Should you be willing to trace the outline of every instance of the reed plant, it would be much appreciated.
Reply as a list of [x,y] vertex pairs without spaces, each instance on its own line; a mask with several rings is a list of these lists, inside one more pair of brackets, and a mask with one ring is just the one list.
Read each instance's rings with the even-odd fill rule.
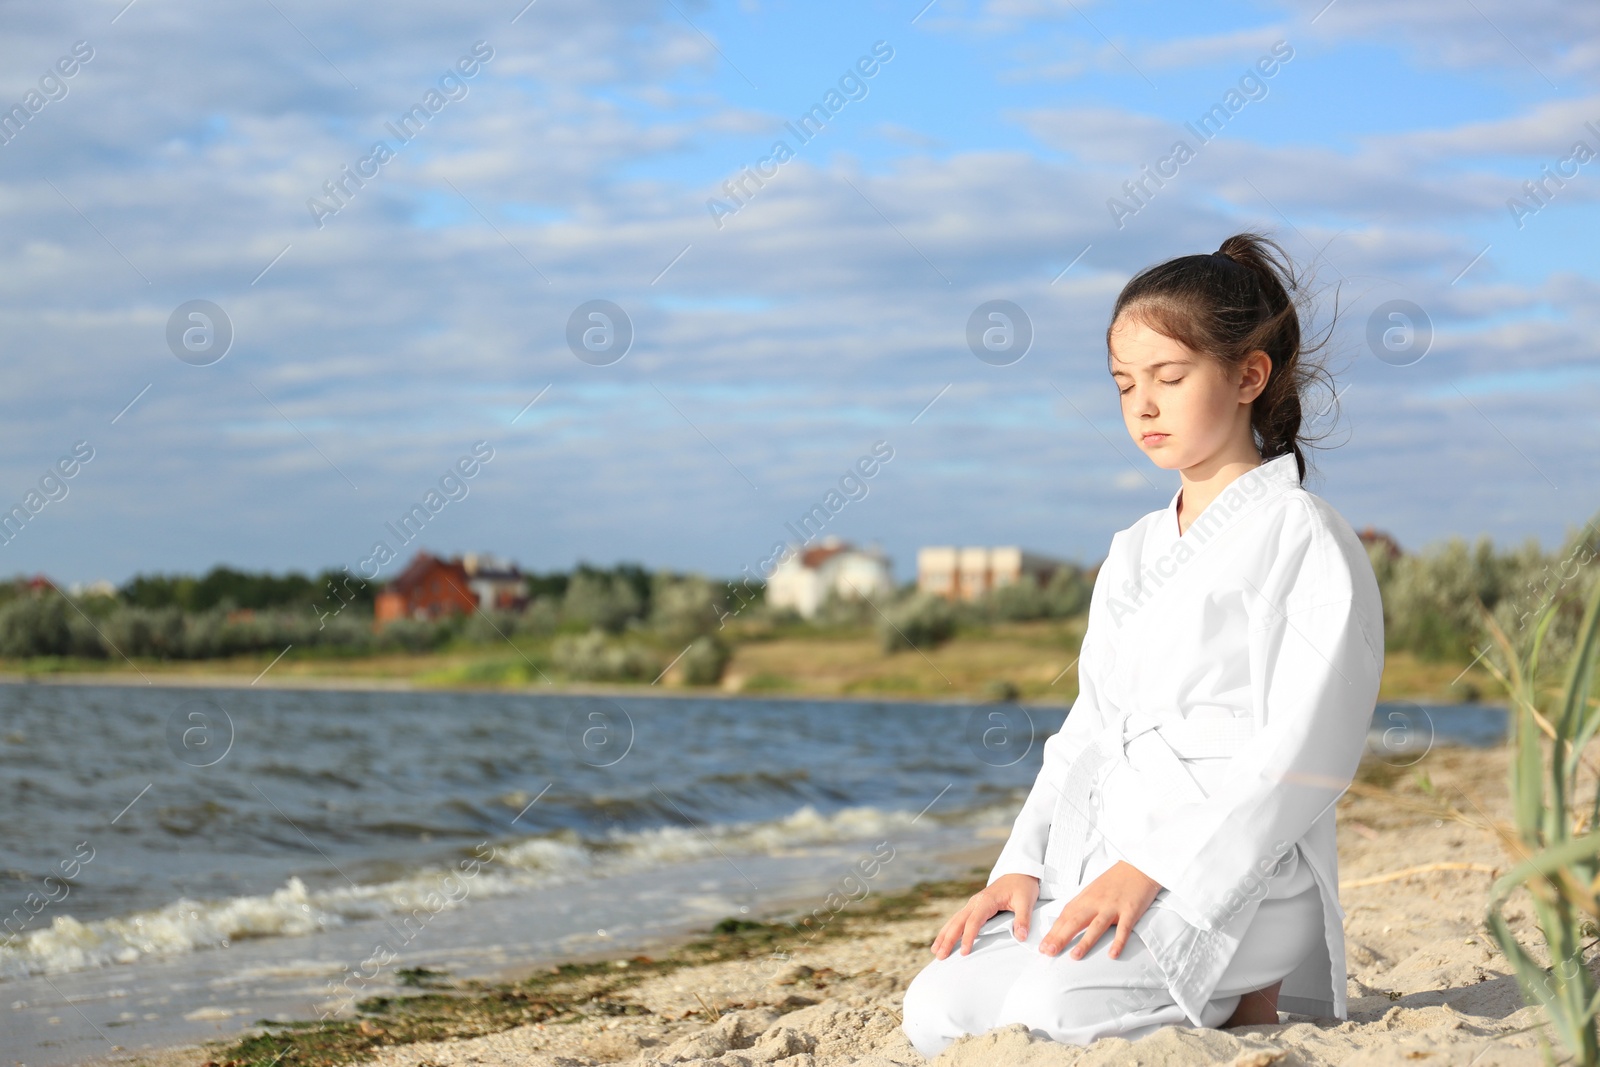
[[[1573,1062],[1584,1067],[1600,1067],[1600,1045],[1595,1028],[1600,992],[1585,953],[1584,938],[1593,934],[1600,917],[1600,774],[1584,751],[1600,726],[1600,706],[1594,694],[1600,646],[1600,583],[1594,583],[1564,669],[1558,672],[1539,662],[1557,607],[1553,600],[1538,614],[1529,639],[1515,643],[1487,610],[1484,622],[1503,658],[1503,664],[1488,662],[1489,669],[1506,689],[1514,722],[1509,778],[1512,821],[1494,826],[1513,864],[1491,887],[1487,918],[1488,929],[1513,968],[1527,1004],[1542,1006],[1551,1028]],[[1545,942],[1552,965],[1543,966],[1515,935],[1505,915],[1506,902],[1517,889],[1526,887],[1531,898],[1536,925]],[[1546,1063],[1555,1063],[1554,1051],[1541,1026],[1540,1041]],[[1559,688],[1547,681],[1559,672]]]

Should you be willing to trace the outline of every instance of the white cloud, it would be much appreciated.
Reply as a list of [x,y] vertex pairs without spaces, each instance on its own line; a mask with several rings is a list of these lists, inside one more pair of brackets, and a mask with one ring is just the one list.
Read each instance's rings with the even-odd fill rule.
[[[1449,282],[1482,247],[1472,227],[1504,208],[1507,153],[1536,160],[1588,101],[1528,105],[1512,119],[1447,123],[1364,139],[1351,148],[1219,138],[1122,231],[1112,226],[1104,204],[1171,135],[1161,120],[1080,100],[994,109],[1073,162],[968,144],[962,131],[904,110],[869,119],[909,151],[869,166],[843,142],[810,144],[719,231],[703,201],[744,160],[703,150],[771,122],[712,93],[718,54],[674,12],[641,2],[604,8],[542,0],[510,27],[510,11],[403,3],[376,17],[349,9],[281,4],[315,48],[267,5],[218,18],[199,4],[138,4],[115,24],[101,3],[29,11],[0,44],[0,68],[29,73],[87,35],[97,56],[13,144],[0,148],[0,217],[8,234],[0,285],[8,389],[0,397],[0,471],[14,486],[80,436],[103,450],[45,535],[17,543],[12,566],[76,578],[232,563],[308,567],[354,560],[389,513],[409,504],[462,447],[486,437],[499,453],[458,521],[462,547],[496,547],[542,567],[628,556],[728,572],[762,555],[790,514],[876,436],[902,450],[851,523],[908,562],[917,541],[1015,541],[1091,559],[1127,521],[1130,496],[1163,507],[1171,491],[1127,441],[1104,370],[1103,320],[1121,284],[1138,268],[1252,226],[1268,227],[1353,299],[1340,340],[1355,355],[1343,411],[1356,439],[1325,459],[1357,519],[1400,523],[1403,541],[1429,529],[1514,528],[1477,497],[1428,502],[1434,467],[1469,462],[1525,516],[1558,514],[1520,454],[1484,436],[1483,416],[1440,387],[1522,367],[1550,374],[1595,355],[1595,280],[1560,262],[1534,282],[1499,276],[1493,253],[1458,285]],[[496,48],[486,70],[319,230],[304,205],[477,39]],[[1586,424],[1594,405],[1573,387],[1530,416],[1493,398],[1473,401],[1562,485],[1600,485],[1593,461],[1553,444]],[[1365,315],[1393,294],[1423,303],[1440,329],[1436,350],[1413,368],[1391,368],[1360,352]],[[197,296],[222,304],[238,330],[233,352],[212,368],[179,364],[162,338],[172,308]],[[1009,369],[981,365],[964,346],[965,319],[981,300],[1016,300],[1036,325],[1035,349]],[[598,296],[625,306],[639,334],[627,358],[609,369],[579,363],[563,339],[571,309]],[[1256,47],[1250,30],[1139,45],[1134,62],[1169,70]],[[1078,18],[1069,5],[941,3],[918,26],[971,16],[1004,27]],[[551,390],[513,426],[509,420],[548,384]],[[1377,32],[1353,17],[1337,33]]]
[[1508,82],[1542,90],[1570,91],[1576,85],[1593,82],[1600,67],[1595,62],[1600,45],[1600,10],[1592,5],[1564,3],[1560,0],[1474,0],[1473,4],[1433,3],[1426,0],[1338,0],[1330,5],[1324,0],[1283,5],[1309,19],[1326,5],[1315,26],[1327,39],[1377,42],[1411,52],[1423,62],[1449,68],[1488,71],[1507,77]]

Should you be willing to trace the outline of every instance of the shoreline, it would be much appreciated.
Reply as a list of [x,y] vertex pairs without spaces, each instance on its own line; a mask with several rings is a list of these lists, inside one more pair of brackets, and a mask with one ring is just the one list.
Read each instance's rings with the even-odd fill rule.
[[[974,875],[866,897],[841,909],[804,945],[786,925],[736,920],[660,951],[542,969],[511,968],[504,983],[466,983],[363,1003],[361,1015],[316,1032],[288,1024],[258,1029],[254,1037],[157,1052],[126,1053],[93,1062],[144,1067],[335,1067],[358,1062],[383,1067],[589,1067],[597,1064],[814,1067],[919,1067],[926,1062],[898,1030],[905,987],[931,958],[927,946],[950,912],[983,883],[987,867],[973,864]],[[1143,1063],[1150,1067],[1210,1064],[1366,1067],[1419,1060],[1508,1067],[1543,1063],[1536,1043],[1543,1012],[1526,1006],[1509,964],[1482,928],[1488,885],[1509,864],[1492,836],[1465,816],[1505,819],[1508,748],[1474,749],[1439,746],[1406,767],[1369,757],[1339,805],[1340,881],[1347,949],[1348,1018],[1337,1020],[1281,1013],[1277,1023],[1224,1030],[1166,1027],[1138,1041],[1107,1037],[1085,1049],[1036,1039],[1018,1024],[961,1039],[938,1060],[942,1067]],[[1525,891],[1505,908],[1512,929],[1541,963],[1548,963]],[[992,851],[988,843],[948,855],[957,863]]]
[[[33,685],[180,688],[251,689],[364,692],[442,693],[614,697],[642,696],[693,699],[737,699],[790,702],[940,704],[955,706],[994,705],[1068,710],[1076,697],[1041,701],[1025,697],[1003,702],[976,692],[947,695],[894,692],[824,693],[760,689],[748,690],[727,687],[642,684],[610,686],[587,683],[493,685],[434,682],[418,683],[415,679],[327,675],[282,675],[272,678],[233,672],[205,673],[156,669],[147,676],[120,669],[97,672],[84,671],[31,673],[0,669],[0,686],[24,687]],[[1447,705],[1503,706],[1473,690],[1457,696],[1436,690],[1380,694],[1379,703],[1410,701],[1424,706]]]
[[[747,692],[716,687],[653,686],[648,684],[620,687],[580,685],[507,685],[417,684],[409,679],[344,678],[295,676],[271,681],[246,680],[244,675],[157,674],[148,682],[125,672],[102,675],[86,672],[37,675],[0,672],[0,686],[40,685],[243,689],[256,688],[278,690],[439,693],[621,697],[631,696],[862,704],[874,702],[963,706],[981,703],[998,703],[975,696],[934,697],[892,693],[849,695],[772,691]],[[1033,707],[1067,709],[1071,701],[1052,703],[1020,700],[1011,703]]]
[[[594,949],[507,966],[484,978],[455,980],[438,971],[411,990],[388,981],[357,1003],[374,1009],[331,1015],[326,1019],[275,1020],[235,1036],[152,1049],[120,1050],[77,1062],[83,1067],[196,1067],[276,1063],[282,1067],[371,1062],[348,1046],[395,1049],[422,1042],[384,1043],[411,1024],[403,1017],[427,1014],[433,1022],[454,1015],[457,1031],[479,1030],[478,1037],[504,1031],[487,1027],[475,1001],[529,1000],[534,989],[548,1012],[532,1026],[565,1026],[587,1016],[595,999],[635,984],[641,978],[666,977],[684,969],[737,961],[760,965],[776,977],[795,966],[773,955],[797,953],[879,922],[897,922],[931,902],[942,906],[980,889],[1003,844],[997,841],[945,854],[951,866],[975,860],[969,876],[923,882],[870,896],[837,912],[808,937],[801,932],[811,897],[795,895],[750,918],[729,916],[707,927],[650,936],[630,945]],[[697,1000],[676,1021],[694,1030],[696,1015],[713,1022],[718,1009]],[[272,1046],[271,1058],[252,1058],[249,1053],[264,1043]],[[787,1010],[809,1006],[788,998]],[[390,1007],[397,1000],[414,1002],[393,1011]],[[307,1029],[323,1031],[307,1041]],[[385,1018],[386,1024],[366,1025],[375,1018]]]

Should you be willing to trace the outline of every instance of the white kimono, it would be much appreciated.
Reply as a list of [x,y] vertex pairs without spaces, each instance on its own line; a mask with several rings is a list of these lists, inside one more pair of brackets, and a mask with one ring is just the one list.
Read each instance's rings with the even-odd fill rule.
[[1314,951],[1283,981],[1278,1004],[1285,1011],[1344,1019],[1346,1012],[1346,965],[1338,880],[1334,806],[1357,770],[1374,709],[1384,657],[1380,596],[1367,554],[1353,530],[1329,504],[1300,487],[1292,454],[1273,458],[1238,478],[1179,536],[1177,499],[1116,535],[1095,582],[1078,668],[1080,691],[1063,726],[1044,743],[1042,768],[988,881],[1016,872],[1041,878],[1041,897],[1070,896],[1122,858],[1164,887],[1135,929],[1156,958],[1175,1002],[1194,1026],[1265,894],[1263,887],[1291,851],[1313,876],[1322,900],[1324,954]]

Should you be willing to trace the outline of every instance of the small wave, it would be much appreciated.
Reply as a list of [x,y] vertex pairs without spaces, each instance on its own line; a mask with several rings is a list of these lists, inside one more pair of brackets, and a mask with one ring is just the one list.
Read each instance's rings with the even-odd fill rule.
[[[648,869],[731,853],[789,854],[809,847],[906,834],[918,819],[917,813],[864,806],[823,813],[806,804],[787,816],[772,820],[705,826],[673,825],[634,831],[615,830],[600,838],[585,838],[569,829],[497,846],[493,860],[484,862],[472,877],[456,877],[452,868],[430,867],[388,882],[312,890],[297,876],[271,893],[206,901],[181,898],[157,909],[83,923],[67,914],[55,916],[48,927],[24,932],[0,944],[0,979],[69,972],[224,947],[244,939],[305,936],[365,919],[390,918],[404,924],[420,914],[456,908],[470,900],[528,892],[543,886]],[[1014,805],[1001,804],[947,816],[966,824],[983,825],[1009,816]]]
[[910,829],[917,814],[866,806],[847,808],[826,814],[807,804],[788,815],[774,820],[705,826],[673,825],[633,831],[613,830],[602,839],[583,839],[571,831],[525,840],[501,850],[501,859],[511,867],[557,877],[596,877],[700,859],[731,852],[758,852],[782,855],[795,849],[878,837]]
[[57,915],[46,928],[23,933],[0,946],[0,979],[75,971],[228,946],[235,941],[257,938],[304,936],[363,919],[431,913],[452,908],[473,896],[492,896],[523,891],[526,881],[480,871],[475,878],[445,884],[449,869],[431,869],[394,881],[363,886],[310,890],[298,876],[270,894],[239,896],[211,901],[181,898],[158,909],[84,923],[68,915]]

